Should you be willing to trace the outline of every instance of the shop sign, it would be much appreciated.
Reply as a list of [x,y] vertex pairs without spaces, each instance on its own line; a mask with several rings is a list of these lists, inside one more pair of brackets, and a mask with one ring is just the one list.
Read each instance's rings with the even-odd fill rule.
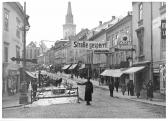
[[161,20],[161,39],[166,39],[166,20]]
[[124,34],[120,36],[120,40],[118,42],[117,49],[125,50],[129,50],[132,49],[131,40],[129,36],[125,34]]
[[72,41],[72,49],[80,49],[95,50],[109,50],[109,47],[108,43],[107,43],[103,41],[99,42],[101,41],[98,42],[96,41]]
[[113,53],[108,51],[110,50],[94,50],[94,53],[97,54],[111,54]]
[[166,66],[164,65],[160,65],[160,92],[164,94],[165,94],[166,84]]

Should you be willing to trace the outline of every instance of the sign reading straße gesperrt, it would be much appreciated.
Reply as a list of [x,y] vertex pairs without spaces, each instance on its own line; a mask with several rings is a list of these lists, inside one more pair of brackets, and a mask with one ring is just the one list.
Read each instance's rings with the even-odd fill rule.
[[95,50],[109,50],[109,47],[107,43],[106,42],[102,42],[90,41],[72,41],[72,49],[80,49]]

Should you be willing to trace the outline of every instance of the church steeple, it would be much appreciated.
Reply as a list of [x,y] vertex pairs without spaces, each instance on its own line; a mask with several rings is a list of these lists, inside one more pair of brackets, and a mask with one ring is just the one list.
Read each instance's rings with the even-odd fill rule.
[[65,24],[63,26],[63,37],[64,39],[68,39],[71,40],[69,39],[76,35],[76,26],[77,25],[73,24],[73,16],[71,8],[71,2],[68,2],[68,6],[67,13],[65,19]]
[[68,2],[68,6],[66,18],[66,24],[73,24],[73,17],[71,7],[71,2]]

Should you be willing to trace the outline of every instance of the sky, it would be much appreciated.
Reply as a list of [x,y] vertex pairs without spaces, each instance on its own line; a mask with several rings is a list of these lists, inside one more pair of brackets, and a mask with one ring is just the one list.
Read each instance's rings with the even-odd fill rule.
[[[67,13],[68,3],[68,1],[72,2],[71,3],[72,13],[74,18],[74,24],[76,24],[76,35],[82,28],[86,28],[91,29],[99,25],[99,21],[105,22],[110,20],[112,16],[126,16],[128,11],[132,11],[132,1],[128,0],[76,0],[26,0],[26,13],[30,16],[29,21],[30,25],[30,29],[27,34],[27,37],[26,44],[28,44],[32,41],[36,41],[39,42],[42,40],[47,40],[43,42],[48,46],[46,47],[51,47],[51,45],[55,42],[53,41],[59,40],[63,38],[63,26],[61,25],[65,24],[65,17]],[[23,5],[24,1],[23,0],[19,0],[19,2]]]

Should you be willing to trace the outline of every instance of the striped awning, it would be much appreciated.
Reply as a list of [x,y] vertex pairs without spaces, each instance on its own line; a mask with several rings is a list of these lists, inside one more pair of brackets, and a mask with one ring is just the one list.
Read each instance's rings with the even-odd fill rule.
[[128,69],[123,72],[124,73],[128,74],[137,72],[145,68],[145,66],[141,66],[139,67],[132,67]]
[[103,71],[100,75],[105,76],[118,77],[120,77],[123,73],[124,72],[119,69],[110,69],[108,70]]
[[37,76],[36,76],[32,73],[28,71],[25,71],[29,76],[33,78],[37,78]]
[[80,68],[78,69],[84,69],[85,68],[85,64],[82,64]]
[[74,64],[68,69],[74,69],[77,65],[78,64]]
[[64,65],[66,66],[62,67],[62,70],[64,70],[68,68],[69,66],[70,68],[70,64],[68,65]]

